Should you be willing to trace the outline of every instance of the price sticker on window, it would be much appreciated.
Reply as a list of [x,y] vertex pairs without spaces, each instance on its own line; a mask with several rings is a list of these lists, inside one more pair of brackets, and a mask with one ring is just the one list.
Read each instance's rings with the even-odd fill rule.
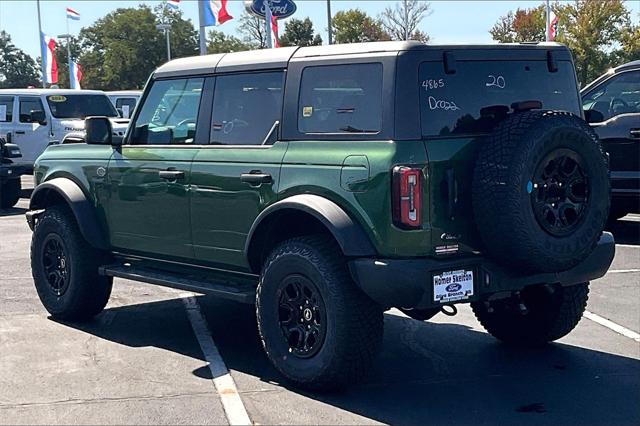
[[5,105],[0,105],[0,122],[6,122],[7,120],[7,106]]

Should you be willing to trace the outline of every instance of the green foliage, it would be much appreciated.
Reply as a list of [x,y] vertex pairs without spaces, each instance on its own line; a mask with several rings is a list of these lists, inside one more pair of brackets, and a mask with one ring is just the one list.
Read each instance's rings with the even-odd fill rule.
[[17,47],[12,43],[11,38],[8,33],[4,31],[0,31],[0,88],[25,88],[30,85],[39,86],[41,83],[39,72],[39,68],[33,58]]
[[279,41],[281,46],[299,46],[303,47],[305,46],[322,45],[322,37],[318,34],[314,34],[314,30],[312,21],[308,17],[303,20],[292,18],[285,25],[285,30],[280,36]]
[[[629,12],[626,8],[623,0],[575,0],[569,3],[557,3],[552,6],[558,18],[558,32],[555,41],[566,44],[571,50],[573,54],[579,82],[584,86],[610,68],[638,57],[638,47],[640,43],[640,30],[630,25]],[[545,27],[546,21],[544,4],[534,9],[518,10],[500,18],[493,28],[489,31],[494,39],[500,42],[545,41]]]
[[390,36],[383,30],[381,20],[372,18],[363,11],[359,9],[352,9],[344,11],[340,11],[335,14],[332,19],[332,27],[335,43],[352,43],[390,40]]
[[212,30],[208,33],[207,54],[226,53],[240,51],[251,50],[252,46],[244,42],[238,38],[232,35],[227,35],[220,31]]
[[197,35],[190,20],[184,20],[181,11],[170,11],[156,7],[156,14],[147,6],[141,5],[136,8],[119,8],[96,21],[92,26],[81,29],[79,38],[83,52],[79,59],[83,72],[82,87],[107,90],[132,89],[141,88],[153,70],[166,61],[166,44],[164,34],[155,28],[161,21],[171,24],[171,41],[172,57],[190,56],[197,54]]

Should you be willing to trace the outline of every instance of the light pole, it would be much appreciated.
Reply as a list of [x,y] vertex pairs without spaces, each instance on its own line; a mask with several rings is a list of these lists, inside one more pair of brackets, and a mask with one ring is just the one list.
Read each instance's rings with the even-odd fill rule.
[[331,7],[330,0],[327,0],[327,11],[328,31],[328,44],[331,45],[333,40],[332,41],[333,36],[332,31],[332,20]]
[[66,34],[57,35],[59,39],[66,39],[67,49],[67,60],[69,72],[69,75],[70,89],[73,82],[71,67],[72,60],[71,58],[71,54],[70,43],[72,36],[71,34],[68,33]]
[[169,62],[171,59],[170,35],[170,31],[171,25],[167,23],[156,24],[156,29],[157,29],[164,32],[166,40],[167,56]]

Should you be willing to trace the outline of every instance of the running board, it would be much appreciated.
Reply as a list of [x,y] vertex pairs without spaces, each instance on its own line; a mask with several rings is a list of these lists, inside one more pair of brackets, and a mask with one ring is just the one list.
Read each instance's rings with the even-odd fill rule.
[[107,265],[99,267],[99,275],[116,277],[162,286],[204,294],[209,294],[214,296],[239,302],[251,304],[255,303],[255,290],[254,286],[246,284],[240,285],[227,285],[214,282],[207,277],[201,276],[186,276],[182,274],[168,272],[125,264],[117,264],[113,265]]

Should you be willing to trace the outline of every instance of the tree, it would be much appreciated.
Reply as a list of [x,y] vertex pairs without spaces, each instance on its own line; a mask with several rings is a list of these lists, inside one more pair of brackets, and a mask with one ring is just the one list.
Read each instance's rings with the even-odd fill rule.
[[220,53],[226,53],[239,51],[250,50],[251,46],[245,43],[238,38],[232,35],[227,35],[220,31],[212,30],[208,33],[207,53],[211,54]]
[[504,43],[540,41],[546,40],[545,28],[546,24],[545,7],[542,5],[536,8],[526,9],[518,8],[515,13],[511,11],[506,15],[501,17],[489,32],[492,36],[494,40]]
[[430,39],[427,34],[418,30],[418,26],[424,18],[432,13],[429,2],[416,0],[403,0],[396,3],[394,7],[386,7],[384,11],[381,15],[381,22],[384,29],[389,35],[392,40],[407,40],[412,39],[426,42]]
[[287,46],[302,46],[322,45],[322,37],[318,34],[314,34],[314,30],[312,21],[308,17],[303,20],[292,18],[285,25],[285,29],[283,33],[279,38],[280,45],[284,47]]
[[25,88],[31,85],[36,86],[40,85],[39,68],[33,58],[17,47],[12,43],[10,35],[4,31],[0,31],[0,88]]
[[82,53],[79,58],[83,71],[83,87],[107,90],[130,89],[141,88],[152,71],[166,61],[166,45],[164,34],[156,29],[156,25],[163,20],[171,25],[171,45],[173,58],[197,54],[197,37],[191,21],[183,19],[182,12],[156,9],[157,16],[148,6],[141,5],[136,8],[119,8],[96,21],[92,26],[82,29],[79,36]]
[[335,14],[332,21],[334,39],[336,43],[351,43],[390,40],[390,36],[384,30],[380,21],[369,16],[364,12],[359,9],[352,9],[344,11],[340,11]]
[[631,26],[623,30],[620,37],[621,48],[617,53],[617,60],[620,64],[634,60],[640,59],[640,24],[635,26]]
[[239,20],[238,30],[243,37],[243,41],[254,48],[259,48],[261,49],[266,48],[266,40],[265,23],[264,19],[258,17],[245,11],[244,11]]

